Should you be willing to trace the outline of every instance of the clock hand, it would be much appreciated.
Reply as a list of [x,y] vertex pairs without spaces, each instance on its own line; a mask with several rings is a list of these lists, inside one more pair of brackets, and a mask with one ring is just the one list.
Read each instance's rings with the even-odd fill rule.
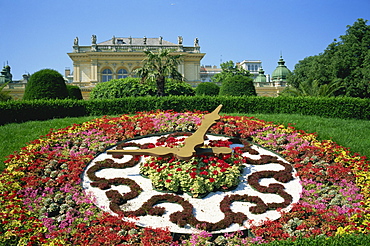
[[218,114],[222,106],[223,105],[219,105],[213,112],[205,115],[200,126],[198,127],[197,131],[192,134],[192,135],[185,139],[185,145],[183,148],[187,146],[191,147],[189,148],[194,148],[199,147],[204,144],[204,138],[206,134],[209,129],[215,122],[221,118]]
[[[189,160],[196,152],[195,148],[198,148],[204,144],[204,138],[206,133],[209,129],[216,121],[220,119],[219,112],[223,105],[219,105],[214,111],[210,113],[205,115],[200,126],[198,127],[197,131],[193,133],[190,137],[186,138],[184,142],[184,146],[177,148],[172,148],[159,146],[159,147],[149,149],[127,150],[108,150],[106,154],[123,154],[140,155],[144,155],[163,156],[171,154],[175,155],[178,159],[183,160]],[[223,153],[228,153],[232,150],[218,149]],[[216,150],[218,148],[211,148]]]
[[211,155],[226,154],[230,154],[232,153],[232,149],[227,147],[214,147],[212,148],[197,148],[196,150],[196,154],[199,155]]
[[209,129],[216,121],[220,119],[219,112],[223,105],[219,105],[214,111],[210,113],[205,115],[200,126],[198,127],[197,131],[192,134],[192,135],[185,139],[183,147],[179,148],[177,153],[174,153],[177,158],[183,160],[189,160],[196,152],[195,148],[198,148],[204,144],[204,138],[206,134]]
[[176,152],[177,152],[177,148],[173,148],[158,146],[160,147],[145,149],[135,149],[115,150],[109,150],[108,149],[107,154],[117,154],[136,155],[149,155],[158,157],[159,156],[164,156],[168,155],[173,154]]

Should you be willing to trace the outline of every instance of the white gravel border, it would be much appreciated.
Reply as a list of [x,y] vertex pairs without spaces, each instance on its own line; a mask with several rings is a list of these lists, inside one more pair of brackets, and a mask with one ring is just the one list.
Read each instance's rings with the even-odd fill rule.
[[[226,192],[212,192],[202,199],[193,198],[187,194],[179,195],[194,205],[194,214],[198,220],[212,222],[216,222],[224,218],[224,214],[219,210],[219,205],[225,195],[239,194],[242,195],[247,194],[251,196],[259,196],[265,203],[276,202],[282,202],[283,200],[279,195],[273,194],[264,194],[255,190],[247,184],[247,178],[250,174],[258,171],[271,170],[283,170],[282,166],[278,164],[267,164],[263,165],[249,165],[244,168],[242,179],[236,189]],[[122,208],[129,210],[136,210],[153,195],[160,195],[165,193],[153,190],[150,179],[142,177],[139,173],[139,164],[133,167],[122,169],[111,168],[102,170],[96,173],[97,177],[114,178],[125,177],[133,180],[144,190],[139,196],[122,205]],[[171,232],[188,234],[193,233],[196,229],[187,225],[184,229],[169,221],[169,215],[174,212],[179,211],[183,208],[179,204],[165,203],[159,205],[166,208],[166,213],[162,216],[141,216],[136,220],[126,218],[130,221],[135,221],[136,224],[143,227],[162,228],[167,227]],[[212,233],[222,233],[235,231],[250,228],[251,224],[257,225],[268,219],[275,220],[281,216],[279,212],[275,210],[268,211],[262,214],[257,215],[249,213],[249,207],[255,205],[247,202],[234,202],[230,208],[235,212],[242,212],[247,216],[249,220],[245,221],[243,225],[234,224],[227,228]],[[115,159],[108,155],[104,152],[97,156],[88,166],[83,174],[83,180],[82,185],[86,193],[92,196],[96,205],[105,211],[115,215],[109,208],[109,201],[105,194],[106,190],[102,190],[98,188],[89,186],[91,182],[85,172],[98,161],[106,159],[114,159],[116,162],[121,163],[128,161],[132,156],[126,156],[121,159]],[[262,179],[259,184],[266,185],[273,183],[279,183],[284,185],[285,189],[293,198],[293,203],[298,203],[302,189],[299,177],[295,176],[296,172],[293,168],[293,180],[287,183],[281,183],[272,178],[268,179]],[[269,151],[254,145],[251,147],[263,155],[277,156],[281,160],[286,161],[279,156]],[[159,137],[150,137],[129,141],[141,144],[151,142],[155,142]],[[125,193],[130,191],[127,186],[122,185],[120,186],[112,186],[112,189]],[[218,136],[206,135],[211,140],[227,139],[228,138]],[[255,159],[260,159],[259,155],[252,155],[246,153],[242,155]],[[286,208],[282,211],[290,211],[291,205]]]

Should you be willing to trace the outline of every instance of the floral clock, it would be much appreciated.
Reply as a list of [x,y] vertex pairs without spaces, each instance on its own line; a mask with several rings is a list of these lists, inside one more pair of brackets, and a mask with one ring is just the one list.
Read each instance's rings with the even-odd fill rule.
[[348,150],[330,141],[318,141],[315,135],[276,125],[252,118],[233,116],[218,116],[218,109],[210,114],[195,112],[160,112],[138,113],[132,116],[124,115],[115,118],[105,117],[55,131],[30,143],[18,153],[8,157],[7,167],[0,177],[0,242],[11,244],[88,245],[93,243],[142,245],[171,244],[172,239],[170,231],[185,234],[192,233],[198,229],[216,233],[237,231],[249,228],[255,237],[267,242],[271,240],[321,235],[328,236],[344,233],[368,233],[370,229],[369,220],[370,194],[369,163],[365,157],[350,154]]
[[[262,149],[251,145],[247,141],[235,138],[216,137],[205,134],[220,118],[219,114],[222,104],[210,114],[206,114],[196,132],[192,134],[181,133],[152,137],[143,137],[118,145],[118,150],[109,150],[97,156],[92,163],[88,166],[84,176],[84,187],[89,194],[93,194],[97,205],[126,218],[133,216],[139,217],[138,224],[142,226],[167,227],[173,232],[186,233],[194,232],[194,228],[201,228],[208,231],[219,232],[227,232],[241,230],[250,227],[251,222],[260,223],[267,218],[275,219],[281,216],[275,209],[289,210],[289,204],[299,201],[301,186],[290,164],[271,152]],[[107,157],[108,153],[114,156],[111,158]],[[142,177],[139,173],[147,177]]]
[[[246,142],[242,144],[233,144],[229,138],[217,136],[208,135],[204,145],[231,147],[237,145],[232,154],[218,156],[196,155],[189,160],[182,161],[172,157],[156,157],[120,156],[113,158],[105,152],[97,156],[89,165],[84,174],[83,185],[87,192],[95,197],[95,203],[110,212],[123,215],[126,219],[130,216],[138,216],[137,225],[163,228],[167,227],[170,231],[180,233],[193,233],[195,228],[199,228],[214,232],[229,232],[243,230],[250,227],[251,223],[257,224],[267,219],[276,219],[280,217],[280,213],[275,209],[279,208],[283,211],[289,211],[290,205],[298,201],[302,189],[296,174],[290,164],[272,152]],[[120,144],[118,148],[146,147],[159,146],[183,142],[182,136],[176,138],[172,134],[155,137],[145,137]]]

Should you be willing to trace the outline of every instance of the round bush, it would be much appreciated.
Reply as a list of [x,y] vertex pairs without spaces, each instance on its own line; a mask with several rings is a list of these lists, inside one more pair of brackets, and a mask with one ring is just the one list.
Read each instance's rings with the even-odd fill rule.
[[38,71],[31,75],[26,87],[23,99],[25,100],[42,99],[63,99],[68,97],[68,93],[66,85],[63,76],[58,72],[54,70],[50,69],[43,69]]
[[68,98],[72,99],[76,99],[79,100],[83,99],[81,90],[78,86],[70,85],[67,84]]
[[110,81],[97,84],[92,90],[90,94],[90,99],[107,99],[127,97],[134,96],[134,97],[138,96],[142,96],[155,95],[156,91],[150,86],[146,84],[141,83],[139,78],[134,78],[129,77],[122,79],[115,79]]
[[166,95],[174,95],[193,96],[195,95],[195,91],[193,87],[189,84],[185,82],[176,80],[168,79],[167,80],[165,84],[165,91]]
[[255,88],[253,84],[253,79],[242,75],[236,75],[226,79],[226,80],[222,82],[222,85],[220,89],[220,95],[225,96],[256,96],[257,94]]
[[195,90],[196,94],[197,95],[201,96],[205,95],[212,96],[216,96],[219,94],[220,88],[219,86],[214,83],[210,82],[203,82],[198,85]]

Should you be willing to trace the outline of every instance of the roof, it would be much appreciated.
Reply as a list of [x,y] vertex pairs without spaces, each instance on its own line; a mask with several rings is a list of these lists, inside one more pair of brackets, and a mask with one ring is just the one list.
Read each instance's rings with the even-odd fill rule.
[[271,77],[272,77],[272,80],[285,80],[287,76],[290,72],[290,70],[285,66],[285,62],[282,57],[280,57],[277,68],[274,70]]
[[[102,45],[112,45],[113,43],[114,38],[115,40],[115,44],[132,45],[145,45],[143,44],[152,45],[178,45],[176,44],[162,39],[162,44],[160,43],[161,39],[160,37],[156,38],[144,38],[146,37],[141,38],[121,37],[112,37],[112,39],[99,43],[97,44]],[[144,43],[144,39],[146,39],[146,43]]]
[[254,79],[254,82],[266,82],[266,75],[264,73],[264,69],[263,71],[262,66],[259,71],[259,72],[258,76]]

